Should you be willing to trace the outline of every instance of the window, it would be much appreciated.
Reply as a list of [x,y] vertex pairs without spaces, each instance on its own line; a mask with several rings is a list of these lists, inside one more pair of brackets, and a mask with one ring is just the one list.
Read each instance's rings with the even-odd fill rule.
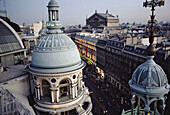
[[46,80],[42,80],[42,95],[43,99],[50,99],[51,98],[51,94],[50,85],[48,81]]
[[63,80],[62,80],[59,85],[59,92],[60,98],[67,96],[70,96],[70,87],[69,80],[67,79]]
[[57,82],[56,81],[56,79],[52,78],[51,81],[53,83]]
[[88,108],[89,104],[89,102],[84,102],[83,106],[81,107],[85,110]]
[[76,75],[73,75],[73,79],[77,78],[76,77]]

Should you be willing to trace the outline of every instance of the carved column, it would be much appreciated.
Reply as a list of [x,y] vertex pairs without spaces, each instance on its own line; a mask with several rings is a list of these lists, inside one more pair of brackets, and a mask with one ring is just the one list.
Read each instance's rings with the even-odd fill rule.
[[78,94],[77,89],[77,85],[74,87],[75,91],[75,96],[76,98]]
[[40,99],[40,86],[38,84],[37,89],[37,97],[39,101]]
[[48,14],[49,18],[48,16],[50,22],[50,11],[48,9]]
[[51,88],[51,98],[53,104],[54,101],[54,92]]
[[56,93],[56,101],[59,102],[59,88],[57,86]]
[[72,98],[75,98],[75,93],[74,86],[70,87],[72,88]]

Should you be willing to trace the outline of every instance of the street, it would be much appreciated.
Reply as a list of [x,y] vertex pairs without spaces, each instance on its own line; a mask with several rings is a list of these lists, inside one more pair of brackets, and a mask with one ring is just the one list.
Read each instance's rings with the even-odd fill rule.
[[120,112],[120,108],[115,106],[118,105],[114,102],[116,101],[111,100],[111,97],[105,93],[103,89],[103,92],[102,89],[98,87],[98,85],[93,82],[93,80],[88,77],[84,79],[85,83],[85,84],[89,89],[90,95],[92,99],[93,106],[93,110],[92,111],[94,115],[114,115],[112,114],[116,115],[120,115],[121,113],[117,111],[119,110]]

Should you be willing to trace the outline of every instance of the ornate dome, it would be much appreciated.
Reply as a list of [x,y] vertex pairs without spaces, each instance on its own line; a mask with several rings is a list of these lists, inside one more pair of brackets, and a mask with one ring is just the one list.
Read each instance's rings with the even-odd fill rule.
[[[35,71],[43,72],[48,73],[54,73],[70,71],[76,69],[80,68],[83,64],[83,62],[82,62],[78,51],[76,46],[72,40],[67,35],[60,33],[62,34],[49,34],[42,36],[40,40],[38,41],[37,45],[34,49],[32,57],[31,68],[32,69]],[[44,69],[49,69],[45,71],[44,70]]]
[[167,85],[168,82],[167,79],[166,75],[161,67],[153,61],[153,58],[152,60],[153,57],[149,57],[149,59],[144,63],[137,68],[134,72],[132,76],[132,83],[136,84],[140,86],[149,87],[161,87]]
[[47,23],[47,27],[48,31],[41,37],[34,49],[32,56],[32,61],[29,67],[32,71],[43,73],[62,73],[79,69],[80,68],[84,67],[84,63],[81,59],[77,47],[73,41],[66,35],[60,30],[61,25],[59,21],[58,20],[58,9],[51,9],[52,7],[57,5],[56,1],[55,0],[51,0],[48,5],[49,13],[49,17],[53,17],[53,19],[51,18],[49,18],[49,22]]
[[134,72],[132,76],[132,78],[129,82],[130,87],[137,92],[140,92],[145,94],[145,93],[149,92],[151,95],[152,93],[154,94],[162,92],[166,92],[167,91],[167,87],[169,87],[167,78],[165,73],[161,67],[153,61],[153,57],[155,56],[148,56],[148,60],[137,68]]

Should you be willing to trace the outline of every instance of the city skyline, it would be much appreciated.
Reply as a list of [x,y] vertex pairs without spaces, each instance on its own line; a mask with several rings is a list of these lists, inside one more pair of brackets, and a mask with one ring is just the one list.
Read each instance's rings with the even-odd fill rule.
[[[99,0],[91,0],[93,1],[88,0],[84,1],[76,0],[67,1],[69,0],[57,0],[58,5],[60,6],[59,9],[60,10],[59,14],[59,18],[63,26],[74,25],[79,25],[77,24],[85,25],[86,21],[86,17],[88,17],[95,13],[95,9],[96,11],[101,13],[105,13],[108,8],[109,13],[114,15],[115,16],[119,15],[120,23],[128,23],[126,22],[133,23],[133,22],[140,23],[144,23],[146,24],[150,17],[149,18],[150,13],[150,9],[148,8],[144,8],[143,5],[144,0],[137,1],[131,0],[129,0],[125,2],[122,0],[118,1],[112,0],[105,0],[107,1]],[[48,2],[47,0],[35,0],[37,1],[29,0],[19,0],[15,1],[9,0],[10,1],[6,1],[6,5],[7,15],[11,20],[21,25],[25,23],[28,25],[43,20],[48,21],[48,17],[47,16],[48,14],[45,6],[47,6]],[[165,1],[165,6],[162,8],[157,8],[156,11],[156,18],[158,22],[163,21],[165,22],[170,21],[170,15],[167,15],[169,10],[168,6],[170,6],[170,1]],[[2,5],[1,3],[1,7],[2,9]]]

